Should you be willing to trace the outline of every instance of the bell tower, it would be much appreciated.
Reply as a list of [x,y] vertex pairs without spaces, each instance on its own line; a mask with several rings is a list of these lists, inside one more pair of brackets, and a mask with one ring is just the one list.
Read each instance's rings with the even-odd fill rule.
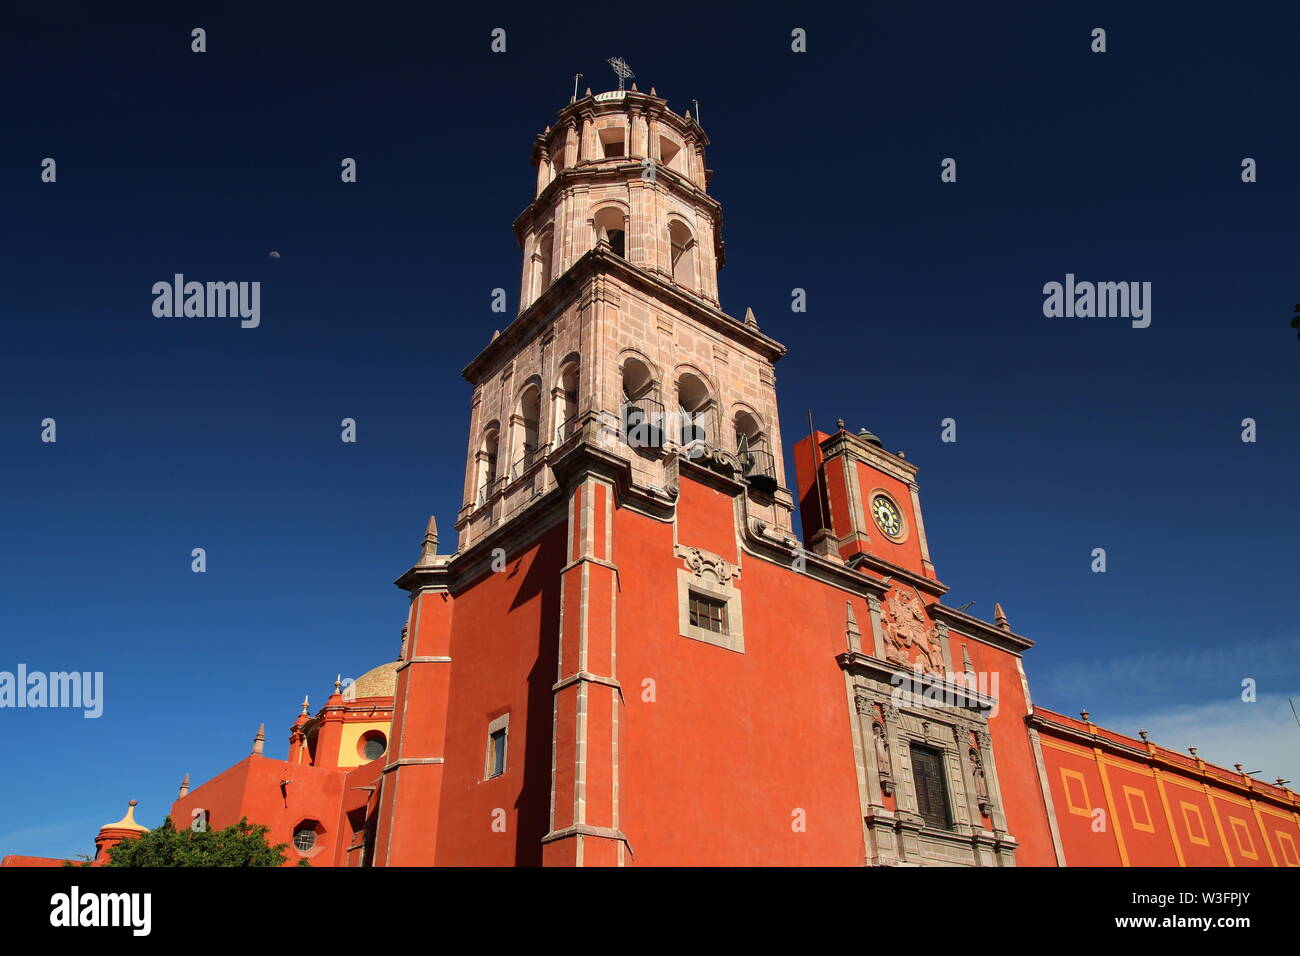
[[558,487],[552,464],[566,443],[587,441],[630,464],[631,482],[644,493],[671,503],[676,459],[683,456],[744,481],[752,494],[749,512],[777,532],[790,531],[794,499],[785,482],[773,367],[784,347],[760,332],[752,309],[740,320],[721,311],[716,272],[724,264],[721,205],[706,191],[712,174],[705,165],[709,139],[689,111],[678,116],[654,90],[643,92],[633,88],[586,95],[569,103],[533,142],[534,198],[513,223],[522,254],[518,315],[463,372],[474,387],[463,501],[457,522],[460,550],[471,547]]

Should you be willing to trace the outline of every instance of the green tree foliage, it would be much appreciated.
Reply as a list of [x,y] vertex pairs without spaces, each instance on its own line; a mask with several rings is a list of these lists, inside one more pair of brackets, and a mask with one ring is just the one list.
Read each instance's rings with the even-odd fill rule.
[[267,826],[249,824],[246,818],[222,830],[175,830],[169,816],[160,826],[134,839],[128,839],[109,849],[109,866],[120,867],[277,867],[284,864],[288,843],[271,845],[266,841]]

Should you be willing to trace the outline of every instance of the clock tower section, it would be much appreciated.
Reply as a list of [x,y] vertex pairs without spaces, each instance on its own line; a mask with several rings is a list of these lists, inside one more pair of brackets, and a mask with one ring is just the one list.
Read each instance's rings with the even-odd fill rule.
[[880,439],[865,428],[856,434],[846,430],[842,421],[834,434],[818,432],[795,445],[795,455],[805,536],[815,553],[838,558],[864,571],[881,576],[904,574],[914,578],[923,591],[942,594],[931,559],[921,511],[916,466],[907,460],[902,452],[888,453]]

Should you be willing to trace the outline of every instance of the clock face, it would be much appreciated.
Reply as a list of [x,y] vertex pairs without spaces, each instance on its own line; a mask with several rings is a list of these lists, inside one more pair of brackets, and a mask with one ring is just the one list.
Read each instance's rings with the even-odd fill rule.
[[891,537],[897,537],[902,531],[902,521],[900,512],[892,500],[884,495],[876,495],[872,501],[871,510],[875,521],[879,528],[887,535]]

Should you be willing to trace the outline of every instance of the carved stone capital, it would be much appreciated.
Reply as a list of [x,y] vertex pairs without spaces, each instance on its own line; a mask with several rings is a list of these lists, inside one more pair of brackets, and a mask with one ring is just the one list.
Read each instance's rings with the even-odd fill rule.
[[683,547],[679,545],[674,548],[675,556],[681,558],[686,568],[699,577],[707,573],[712,575],[719,584],[726,584],[733,579],[740,577],[740,569],[722,557],[702,549],[691,547]]

